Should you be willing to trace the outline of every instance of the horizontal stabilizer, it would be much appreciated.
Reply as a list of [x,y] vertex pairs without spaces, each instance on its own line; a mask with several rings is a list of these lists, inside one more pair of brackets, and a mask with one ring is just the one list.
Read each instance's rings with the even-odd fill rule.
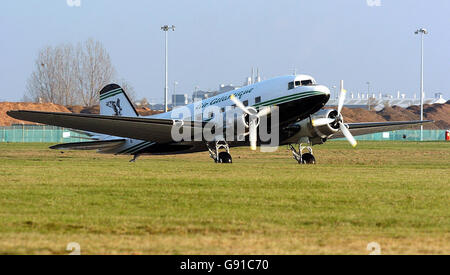
[[123,139],[117,139],[115,140],[96,141],[88,142],[84,142],[70,143],[60,144],[53,146],[50,147],[50,149],[61,150],[97,150],[112,149],[116,147],[122,146],[125,142],[127,140]]

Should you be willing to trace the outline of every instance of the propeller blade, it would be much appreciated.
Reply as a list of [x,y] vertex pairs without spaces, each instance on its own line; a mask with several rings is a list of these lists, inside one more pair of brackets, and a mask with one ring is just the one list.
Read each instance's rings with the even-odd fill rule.
[[312,124],[315,128],[316,127],[327,125],[332,123],[336,120],[335,119],[327,118],[320,118],[318,119],[314,119],[312,120]]
[[236,103],[236,106],[244,112],[249,115],[252,115],[241,101],[237,98],[236,97],[233,93],[230,97],[230,99],[235,105]]
[[341,114],[342,109],[344,105],[344,103],[346,96],[347,91],[344,89],[342,89],[339,96],[338,111],[339,114]]
[[356,147],[357,143],[357,142],[351,133],[348,129],[343,123],[339,123],[340,129],[341,131],[352,146],[352,147]]
[[269,107],[264,107],[258,112],[257,116],[259,117],[268,116],[271,112],[271,108]]
[[249,138],[250,142],[251,150],[255,151],[257,148],[257,124],[256,126],[257,121],[257,117],[253,117],[255,118],[250,119],[249,124]]

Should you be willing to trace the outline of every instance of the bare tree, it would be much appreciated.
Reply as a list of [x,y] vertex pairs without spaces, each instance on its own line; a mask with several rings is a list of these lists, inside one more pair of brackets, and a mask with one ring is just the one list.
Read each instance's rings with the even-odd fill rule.
[[74,57],[73,59],[74,50],[71,45],[62,45],[58,47],[47,47],[40,51],[38,58],[35,63],[35,69],[28,81],[27,88],[27,92],[25,96],[36,102],[50,102],[65,105],[71,105],[76,103],[74,92],[75,81],[74,80]]
[[35,102],[49,102],[64,105],[76,105],[81,104],[85,106],[92,106],[99,103],[99,91],[113,80],[116,75],[115,69],[112,65],[110,57],[100,42],[90,39],[87,41],[79,44],[75,47],[69,44],[53,47],[47,47],[40,51],[37,59],[35,63],[35,68],[28,81],[26,92],[23,98],[28,98]]
[[84,43],[80,43],[77,48],[78,70],[78,82],[79,90],[81,93],[82,102],[84,106],[92,106],[99,103],[99,92],[105,85],[109,84],[116,75],[116,71],[112,65],[110,57],[100,42],[90,39]]

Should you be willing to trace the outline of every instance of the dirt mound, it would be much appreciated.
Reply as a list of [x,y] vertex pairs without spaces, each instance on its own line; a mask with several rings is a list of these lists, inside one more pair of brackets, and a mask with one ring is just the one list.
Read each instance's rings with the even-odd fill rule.
[[95,106],[88,107],[84,107],[80,112],[80,113],[87,114],[100,114],[100,106],[98,105],[93,105]]
[[19,103],[11,102],[0,102],[0,126],[10,126],[13,124],[37,124],[29,122],[17,120],[10,117],[6,114],[7,111],[14,110],[23,110],[38,111],[59,112],[63,112],[70,113],[70,110],[64,106],[51,103],[45,103],[41,104],[37,103],[33,103],[17,102]]
[[81,113],[81,112],[85,107],[79,105],[76,105],[72,106],[67,106],[68,109],[73,113]]
[[[420,120],[420,106],[411,106],[407,108],[403,108],[398,106],[392,106],[394,107],[389,107],[377,112],[359,108],[355,109],[347,108],[343,108],[342,112],[346,122],[350,123],[355,122],[373,122],[396,121],[403,121]],[[450,129],[450,103],[444,104],[424,105],[424,120],[432,120],[436,123],[425,125],[424,129]]]
[[[450,127],[450,104],[446,103],[447,104],[442,104],[424,105],[424,119],[427,120],[431,120],[435,121],[436,128],[445,129],[449,129]],[[420,106],[411,106],[405,109],[406,111],[410,111],[417,115],[420,119]]]
[[151,108],[144,107],[140,107],[142,108],[136,108],[137,113],[138,112],[140,116],[148,116],[158,114],[163,112],[161,111],[157,111],[149,109]]
[[342,113],[345,119],[345,122],[351,123],[356,122],[382,122],[387,120],[383,118],[383,117],[375,112],[360,108],[347,108],[343,107]]
[[390,121],[400,121],[419,120],[421,116],[418,116],[413,112],[409,110],[396,106],[392,106],[394,107],[388,107],[376,113],[382,116],[385,120]]

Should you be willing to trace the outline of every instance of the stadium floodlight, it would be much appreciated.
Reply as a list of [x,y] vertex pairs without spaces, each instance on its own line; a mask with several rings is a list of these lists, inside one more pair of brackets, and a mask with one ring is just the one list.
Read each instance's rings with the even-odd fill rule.
[[161,27],[161,30],[165,32],[165,86],[164,90],[165,106],[165,112],[169,111],[168,110],[168,31],[170,30],[174,31],[175,30],[175,26],[173,25],[171,26],[165,25]]
[[[428,32],[425,28],[421,28],[417,30],[416,29],[415,34],[420,34],[421,36],[421,72],[420,87],[421,115],[421,120],[423,120],[424,116],[424,107],[423,109],[424,101],[424,35],[429,33]],[[420,140],[423,141],[423,125],[421,125],[421,129]]]

